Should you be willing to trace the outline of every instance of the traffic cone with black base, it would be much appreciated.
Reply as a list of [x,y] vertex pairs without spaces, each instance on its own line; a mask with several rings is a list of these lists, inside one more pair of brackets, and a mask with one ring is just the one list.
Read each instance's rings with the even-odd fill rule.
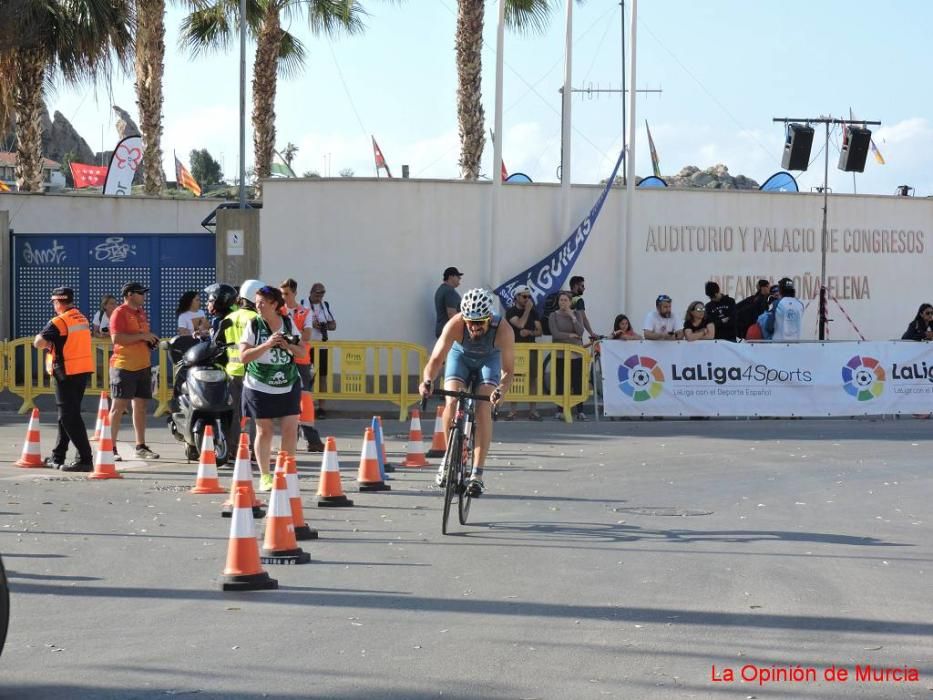
[[41,457],[41,448],[39,430],[39,410],[35,407],[31,414],[27,429],[27,434],[24,443],[20,459],[13,463],[17,466],[24,468],[39,468],[47,466]]
[[376,415],[373,419],[373,426],[377,447],[377,452],[380,462],[379,462],[382,475],[385,480],[390,479],[385,474],[395,472],[395,468],[387,459],[383,428],[381,416]]
[[258,543],[255,535],[251,504],[253,499],[246,486],[240,486],[234,496],[234,503],[226,563],[221,584],[221,590],[228,591],[269,590],[278,588],[278,581],[272,578],[261,568]]
[[208,425],[205,430],[200,453],[196,484],[189,492],[193,494],[221,494],[227,492],[220,485],[218,475],[214,447],[212,427]]
[[377,452],[372,428],[368,427],[365,430],[358,473],[359,492],[372,491],[386,491],[391,490],[391,486],[385,484],[379,470]]
[[413,408],[411,420],[406,458],[402,461],[401,466],[418,468],[430,466],[425,458],[423,444],[423,438],[420,419],[420,411]]
[[325,441],[325,451],[323,457],[319,484],[317,492],[318,500],[317,507],[352,507],[354,502],[345,495],[342,485],[335,439],[328,436]]
[[299,541],[317,539],[319,535],[318,531],[309,527],[306,522],[303,515],[303,505],[301,499],[296,460],[293,456],[289,455],[286,459],[286,478],[289,495],[289,499],[296,539]]
[[299,425],[313,427],[316,419],[312,393],[307,390],[302,390],[300,397],[300,404]]
[[222,506],[222,517],[227,518],[231,517],[233,513],[236,494],[239,488],[246,488],[249,494],[253,518],[260,519],[265,517],[264,505],[257,499],[253,486],[247,435],[241,433],[237,456],[232,477],[230,497]]
[[88,475],[88,479],[105,479],[124,478],[117,472],[115,464],[113,449],[114,447],[111,435],[111,427],[109,413],[103,416],[103,424],[100,437],[97,454],[95,458],[94,471]]
[[109,415],[109,408],[108,393],[102,390],[100,398],[94,433],[91,439],[92,441],[96,441],[100,440],[103,423],[103,418],[105,415]]
[[310,562],[310,555],[297,546],[289,500],[286,475],[284,469],[274,472],[273,484],[266,521],[266,526],[263,546],[261,550],[260,560],[261,564],[304,564]]
[[443,406],[438,406],[436,413],[435,423],[431,446],[425,455],[432,458],[443,457],[446,452],[446,441],[445,432],[443,424]]

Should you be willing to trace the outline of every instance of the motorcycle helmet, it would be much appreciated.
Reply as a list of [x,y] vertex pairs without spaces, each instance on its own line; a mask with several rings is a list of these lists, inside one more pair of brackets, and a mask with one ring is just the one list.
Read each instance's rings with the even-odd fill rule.
[[243,282],[240,287],[239,297],[251,303],[253,303],[256,292],[266,284],[256,279],[248,279]]
[[228,312],[237,299],[237,292],[232,286],[222,283],[216,283],[207,287],[204,291],[208,297],[208,302],[213,304],[215,312],[220,313],[224,313]]

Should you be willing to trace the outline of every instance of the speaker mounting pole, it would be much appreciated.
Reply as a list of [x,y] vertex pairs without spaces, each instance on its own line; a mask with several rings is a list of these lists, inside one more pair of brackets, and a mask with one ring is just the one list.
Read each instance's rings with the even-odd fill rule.
[[[870,125],[880,125],[881,121],[849,120],[822,116],[815,118],[793,118],[787,117],[773,118],[773,122],[785,123],[825,124],[824,158],[823,209],[821,232],[821,263],[818,340],[825,340],[828,320],[827,313],[828,292],[826,284],[827,264],[827,252],[829,248],[828,231],[828,163],[829,135],[830,125],[842,125],[847,131],[851,127],[855,127],[854,131],[860,138],[860,146],[864,144],[864,150],[867,152],[871,132],[864,128]],[[854,162],[850,163],[849,158],[853,152],[844,144],[839,163],[839,169],[861,172],[864,168],[864,154],[858,154],[853,157]],[[862,132],[867,132],[867,136]]]

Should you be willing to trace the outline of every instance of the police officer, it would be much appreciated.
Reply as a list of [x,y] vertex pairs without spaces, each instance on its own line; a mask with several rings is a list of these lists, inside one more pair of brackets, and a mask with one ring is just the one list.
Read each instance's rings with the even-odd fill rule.
[[[56,403],[58,410],[58,427],[57,440],[51,456],[44,461],[50,467],[69,472],[89,472],[93,470],[93,454],[87,435],[87,430],[81,414],[81,405],[89,379],[94,370],[91,329],[88,320],[74,305],[74,291],[64,286],[53,290],[51,298],[56,315],[42,331],[34,337],[34,348],[48,350],[46,361],[47,369],[54,380]],[[74,444],[78,452],[78,458],[70,464],[64,464],[70,442]]]

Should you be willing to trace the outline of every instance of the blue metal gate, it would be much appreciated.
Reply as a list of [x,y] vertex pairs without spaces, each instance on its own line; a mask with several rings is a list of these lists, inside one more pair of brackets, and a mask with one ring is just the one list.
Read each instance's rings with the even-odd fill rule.
[[126,282],[137,281],[150,288],[146,308],[154,332],[164,338],[175,334],[176,327],[175,313],[179,297],[187,290],[201,291],[215,281],[215,241],[213,235],[200,233],[184,234],[14,234],[12,238],[12,292],[10,300],[14,337],[32,336],[43,328],[53,313],[48,299],[52,288],[67,285],[75,290],[77,306],[90,318],[98,309],[102,295],[111,294],[120,301],[120,289]]

